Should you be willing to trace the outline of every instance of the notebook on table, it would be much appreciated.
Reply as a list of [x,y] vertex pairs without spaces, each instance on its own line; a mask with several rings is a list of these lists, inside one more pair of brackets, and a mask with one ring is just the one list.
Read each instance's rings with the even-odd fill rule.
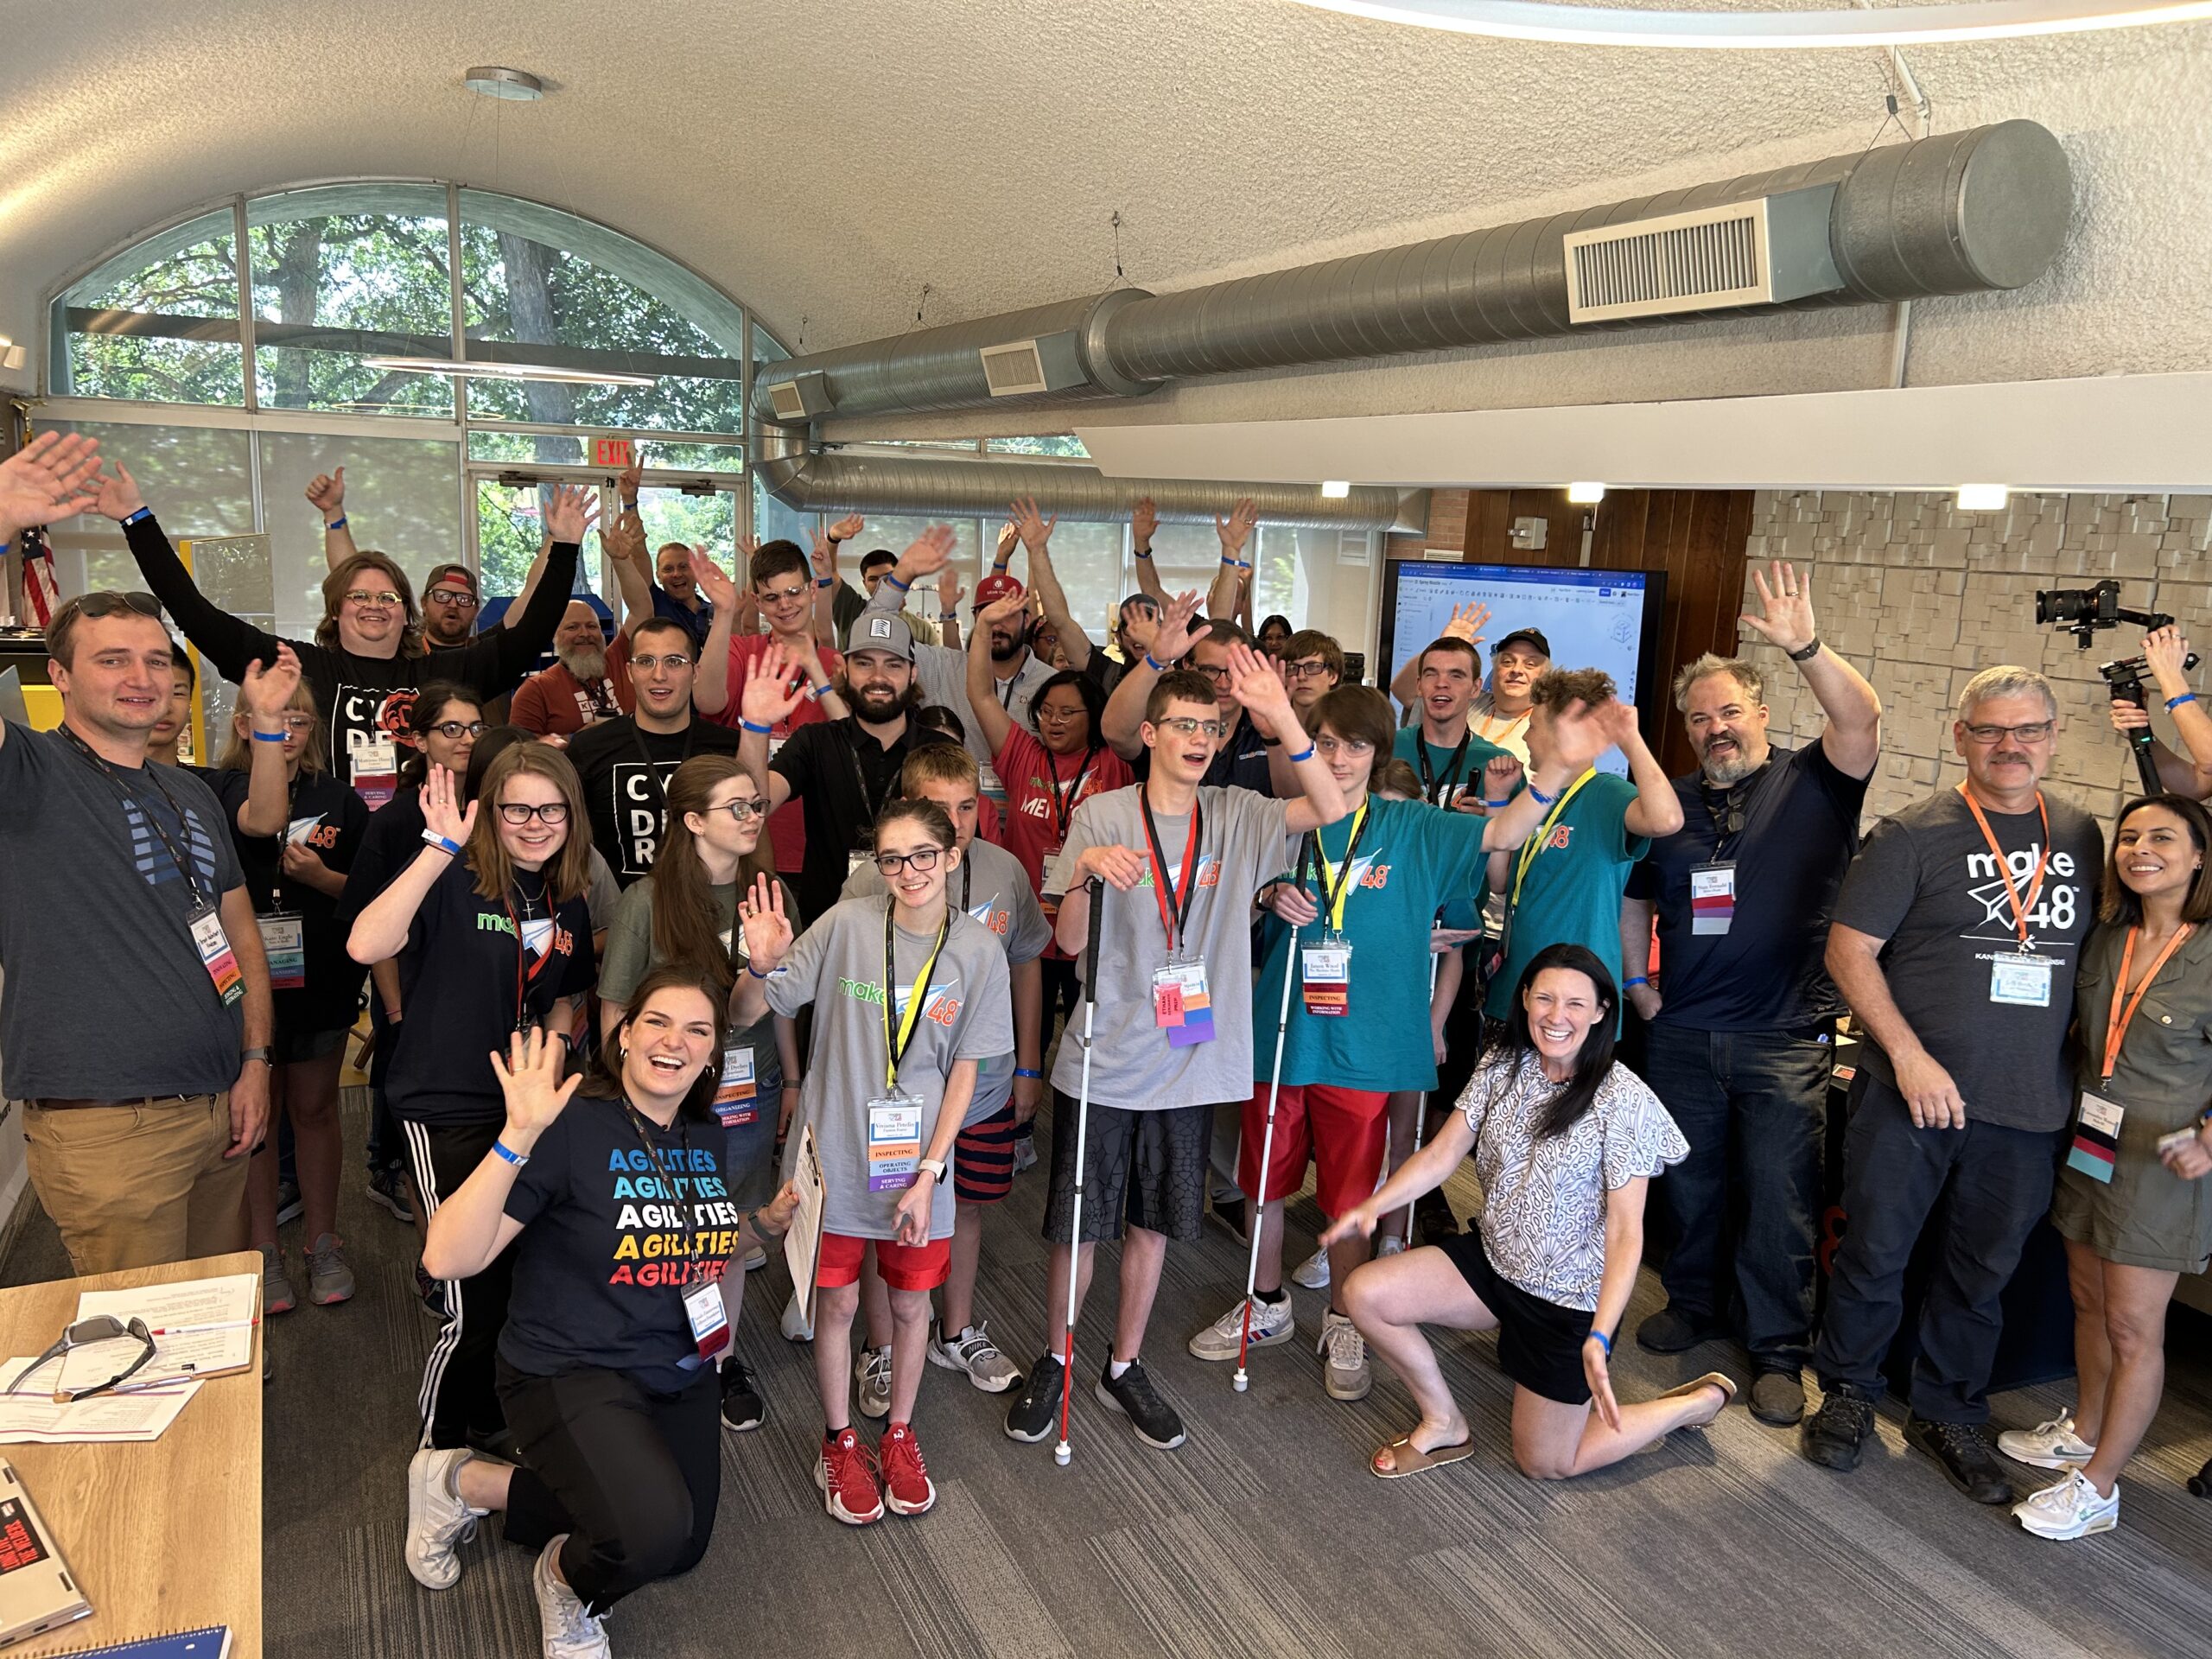
[[170,1633],[93,1648],[68,1650],[56,1659],[227,1659],[231,1648],[231,1632],[227,1627],[212,1627],[202,1630]]

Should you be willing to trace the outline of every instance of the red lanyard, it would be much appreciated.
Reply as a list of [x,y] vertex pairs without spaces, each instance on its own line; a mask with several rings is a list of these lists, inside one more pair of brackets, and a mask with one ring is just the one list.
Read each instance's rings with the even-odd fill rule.
[[1180,958],[1186,921],[1195,896],[1201,825],[1201,810],[1198,798],[1194,795],[1191,809],[1189,830],[1182,865],[1182,883],[1179,892],[1172,882],[1147,795],[1141,790],[1140,798],[1155,883],[1155,896],[1173,956]]
[[2046,872],[2050,839],[2047,807],[2038,789],[2036,803],[2042,822],[2042,841],[2034,874],[2024,903],[2013,881],[2006,858],[1979,803],[1963,782],[1958,787],[1992,852],[2014,916],[2017,931],[2024,950],[2032,951],[2035,946],[2029,934],[2028,916],[2037,905]]
[[2130,926],[2126,938],[2107,1017],[2101,1076],[2107,1083],[2113,1075],[2125,1033],[2143,998],[2170,957],[2194,930],[2194,925],[2184,924],[2162,948],[2131,998],[2125,995],[2139,927]]
[[[524,1028],[525,985],[535,985],[554,953],[555,936],[557,932],[557,919],[554,918],[547,939],[547,948],[533,965],[529,963],[531,953],[524,939],[521,918],[518,917],[512,901],[503,893],[502,903],[517,941],[518,950],[515,1007],[516,1029]],[[552,918],[553,907],[549,891],[548,899],[549,918]]]

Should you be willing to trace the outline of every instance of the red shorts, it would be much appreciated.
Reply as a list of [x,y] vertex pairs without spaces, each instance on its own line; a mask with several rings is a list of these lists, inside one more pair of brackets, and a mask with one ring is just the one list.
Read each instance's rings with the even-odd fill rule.
[[[1263,1191],[1269,1200],[1279,1200],[1300,1189],[1309,1159],[1318,1166],[1316,1199],[1325,1214],[1336,1218],[1373,1193],[1381,1177],[1386,1146],[1388,1093],[1321,1085],[1282,1086],[1276,1105],[1271,1159]],[[1249,1197],[1261,1192],[1261,1154],[1266,1131],[1269,1086],[1262,1080],[1243,1109],[1238,1185]]]
[[866,1249],[872,1244],[875,1249],[879,1273],[888,1288],[907,1291],[930,1291],[944,1284],[949,1274],[950,1238],[935,1240],[920,1246],[904,1246],[889,1240],[867,1239],[825,1231],[822,1236],[817,1281],[817,1288],[836,1288],[857,1283]]

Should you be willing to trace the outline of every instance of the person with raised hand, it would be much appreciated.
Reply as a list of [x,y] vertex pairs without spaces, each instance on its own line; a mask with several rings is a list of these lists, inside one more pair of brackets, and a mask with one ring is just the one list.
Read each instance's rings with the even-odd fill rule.
[[568,1076],[564,1046],[543,1031],[514,1033],[489,1057],[503,1103],[494,1141],[430,1219],[424,1257],[443,1277],[469,1279],[501,1260],[512,1262],[515,1293],[499,1343],[499,1389],[520,1461],[499,1462],[463,1446],[419,1451],[410,1464],[404,1563],[425,1588],[450,1589],[461,1576],[456,1549],[482,1517],[499,1510],[505,1540],[536,1552],[531,1576],[546,1653],[577,1659],[612,1653],[603,1619],[626,1595],[696,1566],[711,1542],[721,1485],[713,1362],[730,1348],[744,1291],[744,1256],[787,1231],[799,1197],[790,1185],[757,1211],[733,1201],[711,1124],[723,1022],[718,996],[676,968],[649,974],[588,1077]]
[[[2145,632],[2140,648],[2164,704],[2187,753],[2178,754],[2161,739],[2152,737],[2151,749],[2161,785],[2166,790],[2195,800],[2212,799],[2212,716],[2196,696],[2187,676],[2190,646],[2177,627],[2170,626]],[[2150,712],[2131,701],[2114,697],[2109,705],[2113,729],[2127,737],[2151,726]]]
[[597,504],[589,492],[567,486],[552,491],[544,514],[552,547],[544,575],[514,622],[457,646],[426,650],[410,586],[397,563],[380,553],[362,550],[334,567],[322,583],[325,612],[313,641],[283,640],[214,606],[195,587],[127,468],[119,463],[101,479],[97,511],[121,523],[133,557],[153,593],[188,639],[226,679],[238,680],[250,660],[273,661],[280,644],[296,651],[330,743],[334,772],[357,789],[373,809],[395,793],[399,764],[397,739],[416,688],[432,680],[455,680],[486,701],[511,690],[535,668],[566,607],[582,538],[596,519]]
[[1241,498],[1233,505],[1230,514],[1213,517],[1221,553],[1220,563],[1209,592],[1206,611],[1210,618],[1234,620],[1248,596],[1254,565],[1243,555],[1258,520],[1257,506],[1250,498]]
[[0,462],[0,553],[4,553],[19,531],[95,509],[99,500],[99,461],[97,439],[47,430]]
[[1150,650],[1128,664],[1109,700],[1100,724],[1107,741],[1142,778],[1151,763],[1150,750],[1141,736],[1151,692],[1171,668],[1178,665],[1210,681],[1227,702],[1222,712],[1224,729],[1202,782],[1210,786],[1235,786],[1266,795],[1273,791],[1268,734],[1243,717],[1243,705],[1225,696],[1230,683],[1230,659],[1236,650],[1249,646],[1243,629],[1224,617],[1205,621],[1198,619],[1198,594],[1192,590],[1173,597],[1164,606]]
[[[1458,639],[1478,648],[1484,642],[1482,630],[1491,618],[1489,607],[1478,601],[1464,605],[1453,604],[1447,620],[1440,631],[1438,639]],[[1415,716],[1418,704],[1423,700],[1420,677],[1426,650],[1408,661],[1394,677],[1389,687],[1389,696],[1406,711],[1408,721]]]

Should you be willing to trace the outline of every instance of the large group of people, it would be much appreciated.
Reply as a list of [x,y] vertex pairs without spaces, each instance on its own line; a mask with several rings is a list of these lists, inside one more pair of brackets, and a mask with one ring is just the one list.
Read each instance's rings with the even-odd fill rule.
[[[631,471],[601,540],[624,604],[612,632],[569,592],[594,498],[556,489],[528,590],[481,632],[474,575],[445,564],[424,585],[352,538],[340,470],[310,485],[331,564],[313,639],[283,639],[205,599],[127,470],[83,438],[42,436],[0,466],[0,537],[82,511],[118,521],[149,590],[71,598],[48,630],[60,729],[0,728],[0,1057],[25,1113],[32,1182],[82,1273],[259,1246],[268,1316],[297,1301],[278,1225],[297,1192],[307,1300],[334,1306],[355,1291],[338,1230],[340,1063],[365,999],[371,1037],[369,1196],[420,1231],[418,1281],[440,1328],[421,1384],[404,1560],[430,1589],[458,1581],[462,1540],[491,1511],[528,1548],[549,1656],[607,1652],[603,1616],[623,1595],[700,1560],[716,1514],[721,1430],[756,1428],[769,1406],[732,1341],[747,1281],[798,1212],[791,1164],[807,1141],[823,1185],[818,1267],[779,1321],[812,1347],[823,1431],[812,1472],[830,1518],[857,1527],[938,1502],[917,1428],[931,1366],[1007,1399],[1007,1437],[1064,1440],[1075,1391],[1073,1333],[1104,1241],[1117,1244],[1112,1339],[1088,1391],[1147,1446],[1181,1446],[1185,1420],[1143,1363],[1166,1258],[1215,1215],[1250,1241],[1249,1278],[1187,1348],[1238,1365],[1300,1335],[1286,1279],[1328,1292],[1314,1345],[1329,1397],[1364,1397],[1379,1351],[1419,1412],[1370,1468],[1404,1479],[1478,1452],[1422,1325],[1496,1333],[1521,1471],[1567,1478],[1717,1419],[1739,1385],[1716,1370],[1648,1401],[1620,1399],[1611,1363],[1624,1335],[1661,1355],[1740,1341],[1751,1412],[1831,1470],[1853,1469],[1872,1430],[1916,1252],[1930,1264],[1912,1332],[1904,1436],[1965,1493],[2057,1540],[2115,1526],[2119,1478],[2158,1408],[2165,1304],[2212,1256],[2211,721],[2193,702],[2171,632],[2148,649],[2189,756],[2158,751],[2171,791],[2130,803],[2112,834],[2044,786],[2059,735],[2052,688],[2031,669],[1991,666],[1963,686],[1952,732],[1965,777],[1859,833],[1882,728],[1873,687],[1819,637],[1808,587],[1787,564],[1758,572],[1745,628],[1802,675],[1824,723],[1795,749],[1772,741],[1762,670],[1740,657],[1700,656],[1672,683],[1696,767],[1669,779],[1612,682],[1514,625],[1484,661],[1484,614],[1463,611],[1384,690],[1349,683],[1340,642],[1277,616],[1250,630],[1249,504],[1219,520],[1220,572],[1205,596],[1159,584],[1148,501],[1133,513],[1139,583],[1097,645],[1069,608],[1039,505],[1020,501],[965,613],[947,529],[837,570],[863,519],[752,549],[736,575],[680,543],[649,552]],[[2006,1283],[2046,1215],[2064,1241],[2079,1330],[2074,1410],[1990,1440],[1988,1394]],[[988,1215],[1040,1162],[1047,1265],[1024,1313],[978,1306]],[[1825,1120],[1844,1015],[1859,1039],[1841,1180],[1844,1229],[1821,1300]],[[175,765],[197,687],[163,614],[239,693],[214,767]],[[1650,1211],[1662,1224],[1665,1306],[1624,1333]],[[1284,1211],[1312,1172],[1326,1230],[1287,1274]],[[1482,1208],[1464,1231],[1443,1188],[1469,1160]],[[983,1314],[1042,1333],[1032,1353],[1004,1353]],[[2022,1497],[1999,1456],[2060,1477]]]

